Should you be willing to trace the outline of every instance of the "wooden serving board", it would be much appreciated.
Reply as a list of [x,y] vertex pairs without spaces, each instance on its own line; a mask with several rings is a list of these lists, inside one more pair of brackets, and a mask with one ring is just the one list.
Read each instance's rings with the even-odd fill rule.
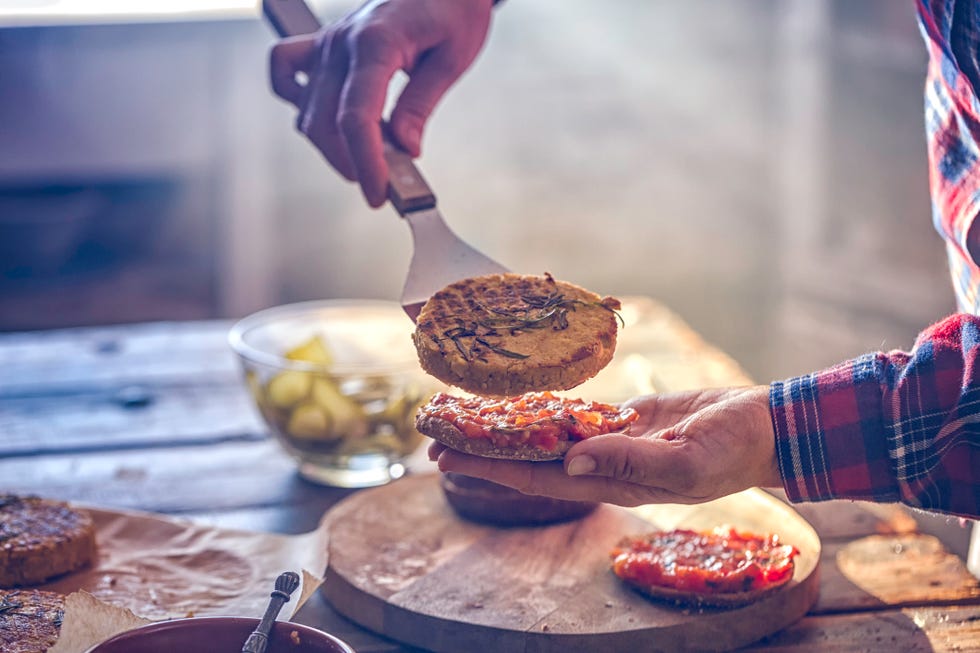
[[[747,644],[789,625],[805,614],[817,598],[820,540],[811,526],[786,504],[756,489],[697,506],[662,505],[629,509],[604,505],[583,520],[545,527],[500,529],[461,521],[444,500],[436,474],[426,474],[355,494],[335,506],[328,514],[330,538],[327,574],[321,590],[337,611],[361,625],[399,641],[438,652],[494,651],[547,653],[724,650]],[[759,532],[776,532],[800,550],[792,582],[758,603],[734,609],[685,609],[648,600],[627,588],[611,573],[608,552],[622,536],[659,528],[710,528],[724,523]]]

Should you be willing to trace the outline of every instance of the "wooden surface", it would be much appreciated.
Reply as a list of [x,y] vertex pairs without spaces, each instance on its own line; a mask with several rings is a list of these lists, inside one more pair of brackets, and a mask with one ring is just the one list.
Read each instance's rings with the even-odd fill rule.
[[[314,485],[300,479],[291,460],[269,439],[248,402],[235,361],[226,344],[227,322],[153,324],[0,335],[0,491],[28,492],[112,508],[132,508],[185,516],[219,526],[294,534],[311,530],[330,507],[354,492]],[[980,589],[959,558],[949,553],[967,533],[952,520],[935,520],[942,542],[924,533],[922,515],[901,508],[850,502],[831,502],[793,506],[816,530],[822,541],[820,596],[805,618],[743,650],[755,651],[961,651],[980,650]],[[701,384],[742,383],[746,377],[732,361],[706,344],[671,312],[654,303],[647,307],[657,335],[644,345],[660,391]],[[417,650],[373,633],[342,617],[317,595],[296,618],[340,635],[362,653],[401,653]],[[415,460],[412,472],[432,470],[424,460]]]
[[[533,651],[551,653],[629,650],[660,651],[694,651],[727,650],[755,641],[799,620],[817,598],[820,543],[817,534],[801,517],[778,500],[756,489],[699,506],[660,506],[634,510],[605,505],[581,520],[539,528],[494,528],[463,521],[448,507],[435,473],[405,479],[346,498],[328,514],[331,532],[326,580],[321,590],[338,610],[353,621],[398,640],[443,653],[471,650]],[[691,609],[648,600],[625,586],[610,571],[609,552],[622,537],[657,529],[714,527],[724,523],[755,532],[777,532],[800,550],[791,584],[757,603],[732,609]]]

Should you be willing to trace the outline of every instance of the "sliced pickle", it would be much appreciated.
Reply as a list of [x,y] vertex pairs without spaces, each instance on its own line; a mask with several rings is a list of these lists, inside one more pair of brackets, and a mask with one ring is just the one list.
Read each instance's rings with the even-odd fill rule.
[[359,405],[351,399],[342,394],[332,380],[325,377],[318,377],[313,380],[312,391],[312,400],[331,418],[333,430],[340,435],[351,437],[362,437],[367,431],[367,422],[365,414]]
[[312,383],[312,378],[307,372],[285,371],[277,374],[270,379],[266,386],[266,390],[269,401],[272,405],[283,408],[289,408],[295,405],[308,396]]
[[306,401],[296,406],[291,413],[286,428],[289,435],[297,439],[312,440],[333,440],[339,438],[340,434],[331,430],[330,418],[318,405],[311,401]]
[[391,424],[397,427],[404,423],[406,412],[411,403],[410,399],[405,393],[393,398],[377,416],[378,421]]
[[285,357],[290,360],[307,362],[325,365],[331,365],[333,362],[333,356],[320,336],[313,336],[312,338],[286,352]]

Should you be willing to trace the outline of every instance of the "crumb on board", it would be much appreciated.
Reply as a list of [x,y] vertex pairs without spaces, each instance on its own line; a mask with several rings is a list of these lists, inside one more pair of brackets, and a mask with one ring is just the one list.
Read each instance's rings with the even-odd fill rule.
[[289,635],[291,641],[293,645],[299,646],[301,643],[299,632],[296,630],[292,630]]

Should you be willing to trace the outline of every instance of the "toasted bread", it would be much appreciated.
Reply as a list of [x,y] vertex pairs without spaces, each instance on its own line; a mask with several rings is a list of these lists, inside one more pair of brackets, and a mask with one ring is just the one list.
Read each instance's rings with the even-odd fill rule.
[[795,566],[794,558],[799,552],[794,546],[782,543],[777,534],[758,534],[738,530],[731,526],[719,526],[707,531],[680,529],[653,531],[643,535],[624,538],[611,552],[613,573],[630,587],[651,598],[692,606],[734,607],[760,600],[787,584],[793,577]]
[[792,573],[785,578],[764,588],[739,592],[713,593],[700,593],[670,588],[644,585],[628,581],[623,581],[629,586],[636,591],[652,599],[668,601],[679,605],[695,607],[722,607],[726,608],[742,606],[758,601],[775,592],[788,583],[792,577]]
[[549,461],[562,459],[574,443],[570,441],[558,442],[554,451],[550,451],[524,446],[498,446],[488,438],[470,438],[450,422],[441,418],[420,413],[416,420],[416,429],[421,433],[434,439],[452,449],[468,454],[490,458],[529,461]]
[[7,653],[44,653],[56,642],[59,636],[64,610],[64,597],[58,593],[34,590],[0,590],[0,651]]
[[454,396],[446,393],[437,393],[416,413],[416,430],[451,448],[469,454],[492,458],[529,461],[561,460],[576,442],[598,435],[619,431],[626,432],[639,416],[634,409],[558,396],[550,392],[530,393],[502,399]]
[[492,482],[455,473],[447,472],[440,477],[440,486],[449,504],[458,515],[470,521],[498,526],[526,526],[550,524],[578,519],[590,513],[598,507],[599,503],[557,499],[539,495],[527,495],[513,489]]
[[92,519],[86,512],[74,508],[63,502],[33,497],[24,497],[13,495],[0,495],[0,583],[0,587],[13,587],[35,585],[54,577],[79,569],[91,563],[96,555],[95,527]]
[[538,276],[507,273],[482,276],[456,282],[433,295],[423,307],[418,317],[414,340],[422,368],[440,380],[473,393],[488,396],[507,396],[542,390],[565,390],[578,385],[595,375],[612,359],[616,344],[619,301],[609,297],[604,298],[572,284],[556,280],[549,275]]

